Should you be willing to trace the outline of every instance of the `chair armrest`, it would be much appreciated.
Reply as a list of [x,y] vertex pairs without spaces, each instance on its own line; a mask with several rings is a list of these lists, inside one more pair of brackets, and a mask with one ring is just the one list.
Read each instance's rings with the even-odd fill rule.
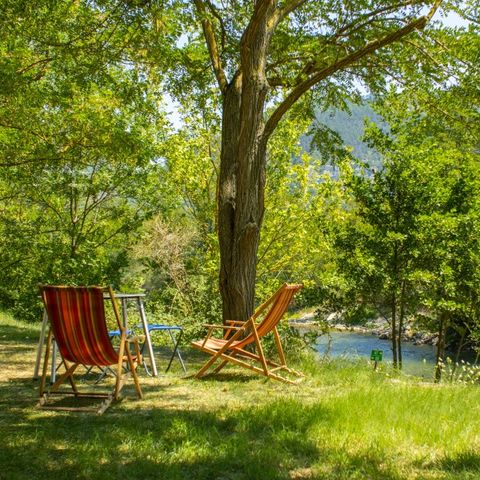
[[211,329],[213,328],[224,329],[236,330],[240,330],[243,328],[241,327],[236,327],[229,325],[219,325],[207,324],[203,324],[203,327]]
[[238,327],[231,325],[207,324],[203,324],[204,328],[208,328],[208,332],[203,342],[202,347],[203,348],[211,337],[213,333],[214,329],[219,329],[225,331],[223,338],[225,340],[228,342],[232,341],[236,338],[243,332],[245,331],[245,326]]
[[226,320],[225,323],[228,323],[233,325],[238,324],[243,325],[249,321],[228,320]]

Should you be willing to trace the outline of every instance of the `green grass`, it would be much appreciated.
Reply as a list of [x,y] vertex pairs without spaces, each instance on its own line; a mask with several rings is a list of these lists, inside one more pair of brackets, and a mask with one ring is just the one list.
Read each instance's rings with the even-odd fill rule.
[[[306,379],[299,385],[291,386],[264,380],[237,369],[226,369],[224,374],[202,381],[181,378],[180,369],[156,379],[140,374],[146,399],[136,401],[131,386],[127,387],[124,401],[114,405],[102,416],[74,413],[41,411],[35,408],[38,384],[32,378],[39,327],[19,323],[0,313],[0,480],[35,479],[263,479],[480,479],[480,389],[474,386],[448,385],[439,386],[400,376],[388,376],[386,372],[374,373],[367,364],[354,364],[343,361],[324,363],[302,361]],[[189,369],[193,372],[203,357],[197,356],[184,347]]]

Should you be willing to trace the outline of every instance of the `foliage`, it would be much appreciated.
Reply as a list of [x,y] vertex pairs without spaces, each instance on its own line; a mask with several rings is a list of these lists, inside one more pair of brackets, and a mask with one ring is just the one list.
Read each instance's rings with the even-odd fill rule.
[[[3,0],[0,34],[0,260],[3,266],[0,282],[0,306],[12,308],[20,318],[34,318],[37,283],[112,283],[118,289],[148,288],[152,315],[184,320],[195,331],[202,321],[219,318],[218,286],[220,209],[216,205],[221,195],[221,152],[225,145],[237,145],[238,138],[225,138],[225,78],[232,90],[237,79],[246,79],[238,92],[240,98],[249,86],[246,42],[263,21],[262,11],[252,3],[164,2],[59,1],[43,5]],[[258,302],[287,280],[306,283],[296,306],[321,301],[323,313],[342,312],[349,321],[360,321],[398,298],[403,315],[425,308],[424,323],[436,329],[439,311],[448,312],[450,328],[472,340],[478,337],[477,171],[478,143],[478,13],[473,2],[444,1],[444,13],[453,10],[471,22],[464,31],[415,21],[433,2],[385,5],[381,2],[296,2],[273,2],[271,13],[279,14],[259,70],[265,93],[241,100],[242,112],[259,105],[257,122],[241,127],[242,135],[253,131],[254,144],[269,143],[259,179],[266,173],[265,212],[261,206],[256,228],[262,234],[253,264],[258,266]],[[351,166],[352,156],[340,137],[323,123],[326,109],[354,110],[364,91],[374,92],[391,130],[386,135],[371,127],[368,137],[385,159],[385,169]],[[183,124],[174,132],[165,117],[164,92],[175,99]],[[309,156],[297,139],[308,131],[318,151]],[[234,164],[238,179],[251,178],[236,169],[258,160],[246,154]],[[326,171],[324,164],[334,161],[342,181]]]
[[[368,140],[383,156],[383,168],[379,171],[369,171],[368,164],[362,175],[352,169],[344,169],[340,178],[349,196],[344,222],[330,226],[331,237],[338,256],[337,268],[341,275],[334,287],[324,286],[323,311],[339,311],[348,319],[372,310],[382,313],[392,322],[392,329],[398,329],[392,340],[401,338],[404,321],[408,315],[420,315],[424,319],[430,319],[430,329],[448,328],[439,319],[448,314],[448,325],[460,329],[467,329],[469,336],[478,328],[478,274],[479,242],[475,234],[479,220],[478,195],[478,154],[472,149],[460,148],[451,131],[448,137],[422,112],[417,116],[410,111],[406,114],[389,104],[388,118],[392,133],[385,133],[372,124],[368,131]],[[424,328],[429,324],[423,321]]]
[[[406,148],[406,144],[418,150],[419,154],[428,157],[435,155],[436,159],[425,167],[421,159],[417,159],[419,182],[423,177],[438,178],[427,191],[430,199],[423,214],[418,217],[419,234],[418,271],[415,279],[423,310],[431,313],[423,317],[423,326],[439,332],[438,356],[443,358],[445,346],[453,339],[460,349],[466,344],[475,342],[475,331],[479,328],[478,315],[478,279],[479,244],[476,233],[479,219],[479,192],[478,148],[479,136],[477,107],[479,70],[474,66],[479,54],[474,46],[478,43],[478,23],[470,16],[471,25],[462,33],[455,29],[436,33],[435,40],[437,49],[432,48],[432,52],[444,57],[448,55],[453,59],[448,69],[440,71],[436,84],[423,83],[415,88],[411,85],[401,92],[395,92],[381,100],[381,112],[393,127],[392,132],[396,139],[397,146]],[[405,111],[406,104],[410,107]]]
[[[127,31],[117,31],[115,14],[105,17],[97,8],[78,2],[56,2],[52,8],[39,8],[29,14],[30,7],[24,2],[5,2],[0,49],[4,54],[2,64],[2,88],[0,92],[0,212],[2,219],[0,227],[0,258],[3,265],[0,295],[0,304],[14,310],[19,318],[36,318],[36,284],[44,283],[120,284],[121,272],[128,264],[126,247],[142,222],[159,207],[158,180],[163,170],[156,162],[164,136],[159,132],[166,126],[157,89],[148,83],[140,68],[126,65],[116,40]],[[101,41],[101,34],[110,41]]]
[[[312,263],[323,257],[321,234],[317,236],[314,231],[315,213],[323,201],[323,185],[320,175],[320,162],[302,150],[299,140],[299,133],[309,125],[309,120],[293,117],[281,125],[278,132],[272,139],[268,155],[265,216],[258,256],[258,280],[257,297],[260,301],[271,294],[284,282],[301,283],[310,277]],[[309,255],[304,254],[308,251]]]
[[[421,46],[423,39],[420,35],[439,7],[440,2],[412,4],[390,4],[355,2],[344,3],[294,1],[281,3],[243,4],[227,2],[220,4],[196,0],[193,5],[173,2],[172,6],[187,27],[183,38],[175,43],[175,55],[183,55],[189,59],[166,74],[174,85],[188,86],[188,96],[183,88],[175,90],[181,102],[195,92],[198,105],[206,106],[205,94],[215,83],[218,88],[212,104],[221,108],[222,123],[217,216],[220,256],[220,291],[222,296],[224,318],[247,318],[253,310],[259,240],[264,218],[267,146],[283,118],[300,106],[304,115],[312,114],[314,102],[323,109],[332,106],[345,108],[347,99],[358,99],[362,84],[374,91],[379,91],[386,85],[383,69],[379,70],[377,65],[388,65],[387,72],[396,74],[405,61],[402,46],[409,33]],[[329,143],[336,143],[332,132],[320,127],[316,131]],[[202,64],[210,64],[213,75],[207,76],[200,74]],[[429,6],[426,15],[422,16],[424,4]],[[431,67],[427,66],[424,73],[431,74]],[[446,11],[453,6],[448,2]]]
[[130,249],[137,266],[130,269],[138,274],[137,285],[146,289],[148,293],[148,307],[152,316],[184,325],[187,339],[200,336],[202,323],[219,321],[220,313],[217,273],[218,269],[218,249],[215,231],[215,205],[218,157],[218,138],[213,128],[206,124],[207,120],[201,112],[193,112],[184,119],[185,125],[170,136],[165,144],[162,188],[169,200],[161,205],[163,211],[144,224],[136,242]]
[[198,337],[202,333],[200,325],[206,321],[219,321],[219,305],[216,281],[215,251],[209,251],[203,248],[199,238],[199,233],[194,224],[178,225],[174,227],[168,224],[161,217],[156,217],[145,225],[143,236],[133,249],[134,256],[140,264],[142,275],[142,286],[148,290],[147,305],[151,318],[162,323],[173,323],[183,325],[186,338]]

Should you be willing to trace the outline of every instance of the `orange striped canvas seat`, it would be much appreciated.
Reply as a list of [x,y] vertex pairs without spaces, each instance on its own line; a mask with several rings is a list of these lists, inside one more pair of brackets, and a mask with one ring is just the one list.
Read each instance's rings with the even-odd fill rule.
[[46,310],[51,323],[53,334],[63,359],[71,362],[85,365],[104,366],[112,365],[118,363],[118,354],[113,348],[109,337],[105,319],[104,300],[104,289],[99,287],[59,287],[45,286],[44,291],[44,298]]
[[[121,322],[115,296],[111,288],[93,287],[53,286],[41,286],[41,294],[50,324],[40,389],[39,407],[60,410],[86,410],[81,408],[51,406],[48,402],[52,394],[71,394],[77,397],[105,398],[105,400],[95,412],[103,413],[113,400],[118,398],[126,376],[130,374],[133,378],[138,398],[142,398],[142,393],[135,368],[142,362],[138,338],[127,338],[125,326]],[[91,367],[110,368],[116,375],[115,387],[111,393],[102,393],[98,392],[80,393],[74,380],[74,373],[80,365]],[[57,345],[65,371],[50,388],[46,389],[47,366],[53,337]],[[107,329],[104,298],[105,294],[110,298],[113,311],[120,333],[120,344],[117,351],[112,345]],[[73,391],[60,391],[59,387],[67,381]],[[134,354],[130,350],[129,343],[133,344]]]
[[[281,372],[301,376],[301,374],[287,367],[284,353],[281,344],[277,326],[287,310],[294,296],[304,285],[298,284],[290,285],[285,283],[274,295],[257,309],[250,319],[244,322],[238,321],[227,321],[225,325],[206,325],[209,330],[207,335],[204,339],[193,341],[192,346],[212,356],[195,376],[199,378],[205,375],[207,371],[217,360],[221,360],[220,365],[212,373],[217,373],[229,362],[245,367],[270,378],[290,382],[288,378],[279,374]],[[278,362],[266,358],[262,348],[261,339],[269,333],[273,333],[278,355]],[[216,338],[211,335],[215,329],[222,329],[225,333],[222,338]],[[244,348],[252,344],[256,346],[253,352]],[[264,319],[257,325],[256,320],[264,313]]]
[[[200,349],[205,347],[210,349],[217,350],[221,349],[229,341],[225,339],[210,338],[206,341],[202,340],[193,341],[192,344],[195,348],[200,348]],[[230,344],[231,349],[237,347],[245,342],[235,341]]]

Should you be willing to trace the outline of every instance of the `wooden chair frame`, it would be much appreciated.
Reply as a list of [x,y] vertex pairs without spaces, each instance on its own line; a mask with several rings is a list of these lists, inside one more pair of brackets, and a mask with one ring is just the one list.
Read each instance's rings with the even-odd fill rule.
[[[200,369],[195,375],[196,378],[202,378],[218,359],[222,361],[211,373],[216,374],[225,367],[229,362],[246,368],[266,377],[288,383],[297,383],[286,376],[279,375],[280,373],[298,377],[304,377],[302,373],[288,367],[277,327],[279,322],[288,308],[288,304],[275,322],[265,332],[261,331],[267,318],[267,315],[263,321],[257,324],[256,319],[283,294],[286,289],[294,290],[293,294],[303,286],[284,284],[274,295],[257,309],[250,319],[243,321],[227,320],[225,325],[217,325],[205,324],[204,327],[208,328],[208,333],[203,342],[192,342],[192,346],[212,356]],[[261,340],[268,332],[273,334],[279,362],[268,359],[265,355]],[[209,346],[214,331],[219,329],[225,332],[223,339],[216,342],[215,346]],[[248,345],[254,345],[255,351],[244,349]]]
[[[53,338],[53,333],[51,323],[48,333],[39,393],[40,399],[37,407],[45,409],[54,410],[95,412],[102,415],[114,400],[118,400],[126,378],[130,373],[133,378],[136,392],[139,399],[144,398],[136,371],[137,366],[143,362],[139,344],[141,337],[128,337],[120,316],[114,293],[111,287],[101,287],[108,294],[111,301],[115,318],[121,333],[119,346],[117,363],[110,366],[116,366],[116,381],[113,390],[107,393],[97,392],[79,392],[73,375],[77,368],[82,365],[88,367],[89,365],[73,362],[68,362],[59,351],[65,371],[50,387],[46,389],[46,380],[51,347]],[[52,395],[73,395],[77,398],[98,398],[103,400],[98,408],[53,406],[47,403]],[[68,381],[72,390],[60,390],[61,385]],[[48,313],[45,295],[41,286],[42,292],[42,298]],[[130,344],[134,345],[135,357],[130,350]],[[70,288],[60,286],[56,288]]]

